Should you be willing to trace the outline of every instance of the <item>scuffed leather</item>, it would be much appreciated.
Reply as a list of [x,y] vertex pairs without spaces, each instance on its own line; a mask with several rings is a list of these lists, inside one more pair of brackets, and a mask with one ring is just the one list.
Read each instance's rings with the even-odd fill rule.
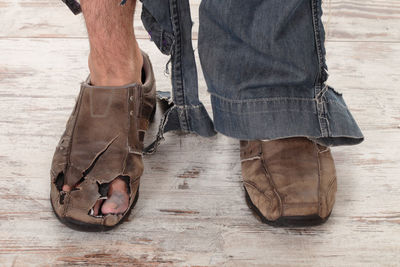
[[317,215],[323,219],[329,215],[334,205],[337,188],[336,171],[330,148],[318,144],[304,137],[289,138],[265,141],[240,141],[240,150],[242,173],[244,185],[253,203],[268,220],[274,221],[281,217]]
[[[106,87],[94,86],[90,84],[90,77],[81,85],[81,89],[74,108],[67,123],[66,128],[55,150],[51,168],[51,200],[56,213],[60,217],[67,217],[87,223],[111,226],[117,224],[129,209],[122,214],[118,215],[109,214],[100,218],[88,214],[100,196],[98,184],[109,183],[120,175],[130,177],[130,207],[135,198],[143,170],[142,154],[144,134],[148,127],[150,118],[156,106],[156,97],[154,73],[148,55],[142,51],[143,57],[143,66],[144,78],[143,85],[137,83],[116,87]],[[59,175],[64,175],[64,183],[73,187],[78,183],[77,190],[65,192],[55,185]]]

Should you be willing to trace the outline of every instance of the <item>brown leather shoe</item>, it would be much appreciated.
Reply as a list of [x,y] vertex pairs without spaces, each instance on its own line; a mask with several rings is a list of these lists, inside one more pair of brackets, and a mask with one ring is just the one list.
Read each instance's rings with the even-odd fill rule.
[[263,222],[276,226],[291,226],[314,225],[322,223],[327,220],[333,208],[337,186],[335,167],[330,148],[318,144],[304,137],[295,137],[268,141],[240,141],[240,149],[242,173],[246,197],[249,205],[261,218]]
[[[51,191],[50,196],[53,209],[58,218],[64,223],[71,227],[79,230],[94,231],[108,230],[120,223],[127,217],[138,199],[139,183],[143,170],[142,153],[144,136],[156,106],[156,97],[154,73],[148,55],[143,52],[142,86],[136,83],[118,87],[107,87],[91,86],[89,77],[86,82],[82,83],[80,92],[73,111],[68,121],[64,132],[55,151],[51,168]],[[129,198],[129,208],[122,214],[108,214],[104,216],[94,216],[92,210],[97,200],[106,198],[109,185],[118,176],[127,182]],[[63,185],[68,185],[73,189],[70,191],[62,191]]]

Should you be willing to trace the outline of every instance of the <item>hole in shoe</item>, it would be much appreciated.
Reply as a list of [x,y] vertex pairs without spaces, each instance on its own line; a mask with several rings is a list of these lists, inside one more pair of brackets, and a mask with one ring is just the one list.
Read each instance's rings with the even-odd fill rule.
[[63,191],[60,192],[59,204],[62,205],[64,204],[64,201],[66,193]]
[[80,190],[81,188],[79,187],[81,183],[83,183],[85,181],[85,177],[83,177],[71,188],[71,192],[72,191]]
[[[101,217],[111,213],[112,214],[116,214],[125,212],[129,206],[131,189],[130,188],[130,176],[124,176],[120,175],[110,182],[104,183],[96,182],[98,186],[98,192],[100,196],[94,205],[89,211],[88,214],[95,217]],[[126,183],[126,192],[121,193],[121,185],[114,187],[113,191],[110,195],[110,190],[113,185],[115,179],[119,179]],[[110,209],[110,203],[111,205],[111,209],[118,209],[125,206],[124,210],[116,213],[112,212],[106,212],[106,214],[103,213],[103,207],[107,200],[107,207],[104,209]],[[117,205],[114,208],[113,205]]]
[[62,172],[60,172],[57,176],[54,182],[58,191],[62,191],[62,190],[64,183],[64,173]]
[[109,189],[111,182],[107,183],[100,184],[97,180],[96,184],[97,183],[99,189],[98,190],[99,193],[101,197],[107,197]]
[[71,187],[71,191],[80,190],[79,185],[84,182],[87,176],[92,170],[101,156],[107,151],[113,142],[117,139],[119,135],[118,135],[112,139],[102,150],[97,153],[93,159],[90,164],[82,173],[82,177],[80,178],[78,182],[77,182]]
[[130,182],[130,178],[129,176],[125,176],[121,175],[116,178],[118,178],[122,179],[124,182],[125,180],[125,182],[127,186],[127,192],[129,196],[131,193]]

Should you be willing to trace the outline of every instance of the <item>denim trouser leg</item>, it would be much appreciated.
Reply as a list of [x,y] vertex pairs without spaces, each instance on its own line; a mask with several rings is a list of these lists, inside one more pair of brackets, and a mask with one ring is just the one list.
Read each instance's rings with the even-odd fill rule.
[[[168,92],[158,92],[159,99],[167,102],[169,107],[163,115],[155,141],[143,151],[150,154],[155,151],[165,132],[175,130],[187,133],[195,133],[206,137],[215,135],[216,131],[231,137],[244,140],[263,139],[276,139],[297,136],[305,136],[324,145],[332,146],[357,144],[363,141],[364,137],[348,109],[342,95],[326,84],[327,74],[325,60],[324,31],[321,19],[322,14],[321,0],[203,0],[200,7],[200,25],[198,47],[202,68],[211,97],[214,118],[213,122],[198,97],[198,78],[191,38],[192,24],[189,0],[139,0],[143,3],[142,10],[142,21],[152,40],[161,52],[171,56],[171,75],[172,95]],[[75,15],[81,12],[79,3],[75,0],[63,0]],[[121,0],[121,5],[125,4],[126,0]]]
[[332,146],[357,144],[363,141],[364,137],[348,109],[342,95],[325,84],[327,77],[325,60],[324,31],[321,19],[322,12],[320,0],[248,0],[244,1],[224,0],[203,0],[200,7],[200,23],[198,48],[203,71],[211,97],[215,128],[218,132],[234,138],[247,140],[258,139],[276,139],[297,136],[304,136],[322,144]]

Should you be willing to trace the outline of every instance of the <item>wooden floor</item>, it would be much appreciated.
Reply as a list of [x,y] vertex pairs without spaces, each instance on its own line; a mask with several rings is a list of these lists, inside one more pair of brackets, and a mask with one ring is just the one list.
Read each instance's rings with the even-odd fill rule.
[[[221,135],[208,139],[195,136],[170,133],[155,155],[145,157],[145,173],[142,178],[140,198],[128,221],[114,230],[104,233],[86,233],[73,231],[59,223],[52,212],[49,200],[49,169],[53,153],[75,101],[81,83],[88,73],[87,64],[88,45],[81,15],[74,18],[59,0],[0,0],[0,266],[65,266],[69,265],[98,266],[261,266],[400,266],[400,1],[396,0],[328,0],[324,1],[324,18],[327,34],[327,59],[330,71],[329,83],[342,94],[367,139],[360,145],[336,147],[332,149],[336,164],[338,179],[337,201],[330,220],[326,224],[316,227],[294,228],[274,228],[261,223],[246,205],[241,182],[238,141]],[[138,21],[136,25],[141,47],[150,54],[157,76],[158,90],[170,90],[169,80],[163,73],[168,58],[160,54]],[[200,96],[211,114],[211,107],[204,80],[200,80]],[[198,0],[192,1],[195,24],[193,36],[197,36]]]

